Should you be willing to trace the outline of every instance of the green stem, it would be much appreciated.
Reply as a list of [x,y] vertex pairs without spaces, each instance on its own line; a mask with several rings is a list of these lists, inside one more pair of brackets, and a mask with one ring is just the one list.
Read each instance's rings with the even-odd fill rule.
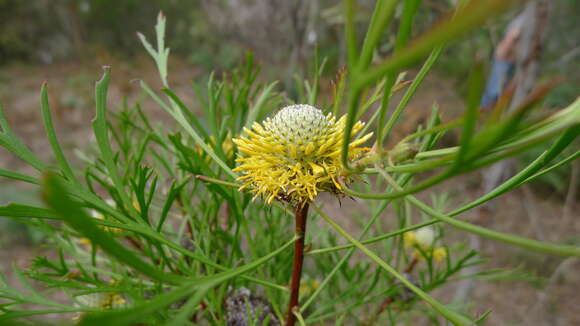
[[[526,238],[494,231],[453,218],[445,214],[436,211],[413,196],[409,195],[405,199],[427,214],[444,222],[456,228],[479,235],[483,237],[502,242],[518,246],[538,252],[549,254],[564,256],[573,256],[580,257],[580,247],[547,243]],[[395,180],[391,178],[387,173],[380,174],[397,190],[401,191],[402,189]]]
[[[380,236],[374,237],[360,242],[365,245],[374,243],[383,240],[397,236],[402,234],[408,232],[422,228],[440,222],[438,219],[433,219],[417,224],[404,228],[400,229],[396,231],[384,234]],[[312,250],[305,253],[308,255],[313,255],[332,252],[347,249],[354,247],[354,244],[348,244],[344,245]]]
[[434,299],[425,292],[413,284],[388,264],[380,258],[373,252],[367,248],[353,237],[349,233],[343,229],[334,221],[317,207],[315,207],[318,214],[332,227],[368,257],[389,273],[418,296],[429,304],[442,315],[455,325],[472,325],[473,323],[470,319],[460,314],[445,307],[445,306]]
[[[381,130],[381,137],[377,139],[378,144],[382,145],[385,137],[388,137],[393,128],[393,127],[414,94],[423,81],[426,75],[430,70],[442,51],[445,46],[441,45],[435,48],[425,62],[410,86],[405,93],[403,97],[397,106],[384,127],[384,129],[382,125],[378,125]],[[383,123],[380,119],[378,123]]]

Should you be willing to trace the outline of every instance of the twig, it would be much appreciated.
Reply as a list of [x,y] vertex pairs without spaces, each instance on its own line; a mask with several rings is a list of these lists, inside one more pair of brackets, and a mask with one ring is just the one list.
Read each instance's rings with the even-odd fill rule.
[[299,290],[304,256],[304,244],[305,240],[306,226],[309,203],[307,202],[303,204],[297,204],[295,211],[295,234],[298,239],[295,243],[294,251],[294,258],[293,262],[291,284],[290,288],[291,292],[287,315],[287,319],[286,326],[293,326],[296,321],[296,316],[293,312],[294,310],[298,311]]
[[419,261],[419,258],[417,257],[413,257],[412,261],[409,264],[405,270],[405,273],[411,273]]
[[375,324],[378,319],[378,318],[394,301],[395,300],[391,297],[387,297],[382,303],[380,307],[378,309],[365,324],[361,324],[364,326],[371,326]]

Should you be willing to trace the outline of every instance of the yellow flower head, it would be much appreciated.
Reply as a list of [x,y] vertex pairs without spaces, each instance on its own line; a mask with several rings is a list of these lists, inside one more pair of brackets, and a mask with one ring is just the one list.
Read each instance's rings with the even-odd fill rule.
[[[94,218],[102,220],[107,220],[106,216],[102,213],[98,211],[94,210],[91,210],[91,216]],[[117,228],[113,227],[103,226],[102,227],[103,230],[115,233],[122,232],[122,229]],[[106,202],[110,207],[116,208],[116,202],[111,199],[107,199]],[[81,243],[87,245],[91,244],[90,240],[86,239],[81,239]],[[133,206],[139,211],[138,205],[139,205],[137,201],[133,200]]]
[[[272,118],[268,118],[262,123],[253,123],[252,130],[244,129],[247,135],[233,140],[242,155],[235,161],[242,163],[233,171],[241,171],[244,175],[237,179],[245,184],[239,189],[250,187],[256,196],[266,196],[268,203],[277,198],[297,203],[303,203],[313,200],[319,192],[327,191],[340,194],[342,188],[338,180],[343,170],[340,158],[346,117],[344,116],[338,120],[330,113],[325,116],[321,110],[309,105],[292,105],[283,108]],[[368,134],[350,143],[349,150],[350,161],[360,157],[362,152],[369,149],[358,147],[370,138],[373,134]],[[356,135],[365,125],[361,122],[356,122],[350,136]]]
[[408,248],[413,247],[416,243],[416,237],[415,232],[411,231],[410,231],[403,234],[404,247]]
[[[93,308],[104,309],[108,310],[125,308],[127,305],[127,301],[120,294],[116,293],[92,293],[85,295],[77,296],[76,298],[79,303],[88,307]],[[72,319],[75,321],[80,321],[85,314],[83,313],[77,313]],[[79,306],[77,303],[75,306]]]
[[435,249],[432,254],[433,258],[436,262],[440,262],[444,260],[447,256],[447,250],[443,247],[439,247]]
[[302,295],[307,296],[313,293],[320,287],[321,283],[319,280],[313,279],[307,280],[309,279],[301,281],[300,286],[299,293]]

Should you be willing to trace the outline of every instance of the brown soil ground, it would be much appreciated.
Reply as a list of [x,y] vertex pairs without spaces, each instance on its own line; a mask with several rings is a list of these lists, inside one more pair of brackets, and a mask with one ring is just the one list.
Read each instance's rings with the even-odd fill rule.
[[[524,281],[475,281],[470,297],[480,313],[492,309],[487,325],[580,325],[580,315],[577,311],[580,299],[580,261],[533,254],[513,247],[482,239],[480,243],[484,257],[490,260],[483,268],[517,268],[546,279],[542,286]],[[0,102],[4,107],[9,121],[15,130],[40,157],[50,162],[50,150],[44,134],[39,108],[39,90],[43,79],[49,83],[51,105],[55,114],[55,124],[66,152],[74,159],[73,150],[87,145],[91,140],[90,121],[93,115],[92,95],[94,82],[101,75],[100,62],[88,64],[63,64],[37,67],[21,66],[0,68]],[[494,201],[495,208],[486,223],[492,229],[555,242],[566,242],[578,237],[580,233],[580,220],[576,212],[580,209],[578,201],[569,202],[571,214],[564,216],[562,195],[552,194],[537,185],[514,191]],[[403,121],[399,125],[395,138],[416,127],[417,123],[425,119],[433,103],[437,102],[446,118],[457,116],[462,109],[462,102],[453,91],[453,84],[442,77],[430,75],[418,91],[419,97],[413,100]],[[132,80],[145,77],[152,87],[159,87],[157,75],[152,63],[147,59],[137,58],[133,63],[121,62],[113,66],[113,76],[109,103],[119,103],[123,96],[139,100],[139,85]],[[8,272],[12,265],[24,266],[42,249],[28,246],[24,242],[0,232],[0,272]],[[470,174],[448,182],[437,188],[437,192],[448,191],[454,205],[476,198],[480,192],[481,174]],[[174,90],[190,103],[195,103],[188,82],[201,72],[193,66],[172,59],[170,75],[173,85],[183,85]],[[21,196],[34,200],[36,193],[33,188],[0,179],[0,204]],[[0,148],[0,168],[7,168],[23,172],[32,172],[6,151]],[[343,202],[343,206],[332,209],[333,213],[345,226],[354,231],[359,227],[348,218],[350,205]],[[452,284],[437,291],[436,295],[446,301],[452,298],[458,286]],[[144,108],[157,119],[169,120],[164,113],[145,101]],[[450,240],[471,240],[469,234],[458,232],[452,234]],[[463,213],[462,218],[475,221],[477,213]]]

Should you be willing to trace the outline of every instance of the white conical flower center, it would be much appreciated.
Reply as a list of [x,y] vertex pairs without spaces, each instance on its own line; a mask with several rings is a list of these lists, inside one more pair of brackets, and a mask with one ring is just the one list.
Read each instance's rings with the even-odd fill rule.
[[429,227],[425,227],[416,231],[416,235],[415,233],[417,243],[424,247],[431,247],[433,244],[435,239],[435,235],[434,231],[430,228]]
[[322,113],[322,111],[313,106],[301,104],[284,107],[272,118],[268,128],[273,135],[279,137],[284,141],[299,146],[312,142],[317,142],[321,137],[329,132],[330,122]]

